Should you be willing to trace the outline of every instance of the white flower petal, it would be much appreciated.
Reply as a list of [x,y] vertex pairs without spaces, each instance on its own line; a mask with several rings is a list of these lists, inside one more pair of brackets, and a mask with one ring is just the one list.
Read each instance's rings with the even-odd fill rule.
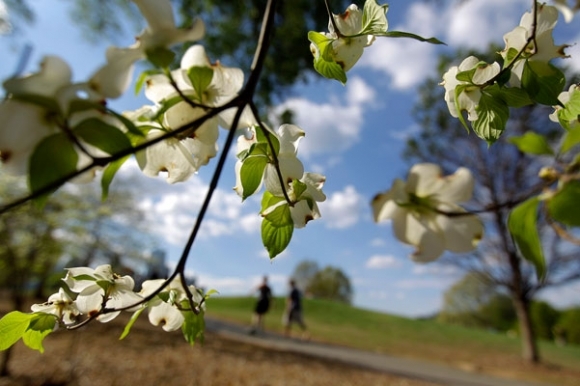
[[176,307],[169,304],[165,302],[160,302],[159,304],[150,308],[148,317],[151,324],[155,326],[161,325],[165,331],[173,331],[179,329],[183,323],[184,318],[181,312]]

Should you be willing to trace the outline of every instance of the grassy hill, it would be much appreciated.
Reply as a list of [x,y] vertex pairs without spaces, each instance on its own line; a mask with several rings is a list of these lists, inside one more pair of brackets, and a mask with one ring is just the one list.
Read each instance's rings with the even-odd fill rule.
[[[480,371],[500,376],[506,376],[561,385],[577,385],[580,378],[580,346],[557,346],[550,342],[540,342],[540,352],[543,361],[542,365],[532,366],[520,360],[520,342],[518,338],[492,332],[449,325],[432,320],[420,320],[407,318],[365,310],[343,304],[322,300],[304,299],[304,316],[313,340],[343,345],[386,354],[427,360],[443,363],[473,371]],[[208,302],[207,316],[249,325],[255,301],[252,297],[228,297],[214,296]],[[276,297],[272,308],[266,317],[266,326],[269,331],[283,332],[281,321],[284,307],[284,299]]]

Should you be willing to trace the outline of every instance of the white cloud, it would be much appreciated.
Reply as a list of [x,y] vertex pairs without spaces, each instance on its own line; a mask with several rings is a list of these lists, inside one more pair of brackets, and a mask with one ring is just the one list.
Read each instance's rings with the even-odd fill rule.
[[387,245],[386,240],[383,238],[375,238],[371,240],[370,245],[374,247],[382,247],[386,245]]
[[361,67],[368,67],[386,74],[391,81],[391,87],[400,90],[409,89],[416,86],[428,77],[434,75],[435,46],[413,41],[406,39],[398,39],[382,38],[375,41],[371,47],[367,48],[365,53],[359,62]]
[[362,213],[368,204],[366,198],[356,191],[355,186],[349,185],[343,191],[335,192],[324,202],[320,203],[320,210],[322,214],[322,218],[328,228],[344,229],[355,225],[359,220]]
[[391,255],[373,255],[366,261],[365,266],[370,269],[380,269],[396,267],[401,267],[401,262],[397,258]]
[[529,10],[530,5],[528,0],[513,0],[509,1],[501,0],[471,0],[459,4],[453,5],[448,9],[446,18],[448,22],[443,24],[446,26],[445,37],[446,43],[453,47],[460,46],[482,50],[487,49],[490,43],[494,42],[499,44],[503,44],[503,35],[519,25],[520,20],[523,13]]
[[556,287],[548,288],[539,294],[538,298],[542,299],[548,302],[553,306],[557,308],[562,309],[570,307],[576,307],[580,306],[580,282],[575,282],[568,285],[560,287]]
[[288,109],[294,112],[295,123],[306,132],[305,138],[301,140],[299,147],[299,155],[307,157],[316,154],[336,154],[349,148],[359,140],[365,113],[365,109],[369,107],[369,103],[375,98],[375,91],[359,77],[352,77],[346,87],[345,102],[333,101],[318,103],[305,98],[291,98],[275,108],[274,113],[278,114]]
[[[404,21],[388,29],[414,33],[427,38],[436,37],[445,42],[450,49],[465,48],[486,49],[491,42],[503,44],[503,35],[518,25],[522,14],[529,9],[529,0],[472,0],[463,2],[453,1],[444,2],[445,6],[418,2],[409,5]],[[371,47],[365,48],[365,53],[359,62],[359,66],[371,68],[387,75],[393,88],[399,90],[410,89],[422,83],[427,77],[435,75],[434,70],[441,47],[408,39],[378,38]]]
[[409,290],[418,289],[432,289],[443,290],[449,286],[449,281],[435,278],[430,279],[407,279],[398,281],[393,285],[397,288],[405,289]]

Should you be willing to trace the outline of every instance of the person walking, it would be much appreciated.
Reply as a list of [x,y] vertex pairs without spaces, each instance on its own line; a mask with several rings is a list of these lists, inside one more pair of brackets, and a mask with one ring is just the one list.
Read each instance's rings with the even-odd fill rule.
[[255,334],[259,331],[264,331],[264,316],[269,310],[272,298],[272,293],[271,289],[268,285],[268,277],[264,275],[262,283],[257,289],[258,293],[258,297],[253,316],[252,327],[250,330],[250,334]]
[[292,324],[298,324],[302,331],[302,336],[304,340],[309,338],[306,324],[304,323],[302,309],[302,294],[296,286],[295,280],[291,279],[289,283],[290,285],[290,291],[288,296],[286,299],[286,307],[284,317],[285,336],[290,337]]

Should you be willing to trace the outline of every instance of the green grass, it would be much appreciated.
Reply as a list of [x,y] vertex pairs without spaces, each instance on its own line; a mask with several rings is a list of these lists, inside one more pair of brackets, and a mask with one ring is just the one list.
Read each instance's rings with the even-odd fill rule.
[[[334,302],[320,300],[304,299],[304,316],[313,340],[315,340],[399,356],[410,357],[455,364],[466,363],[475,364],[477,368],[493,367],[492,363],[497,363],[499,368],[515,364],[526,366],[520,359],[520,340],[506,335],[477,329],[466,328],[445,324],[432,320],[420,320],[407,318],[365,310]],[[252,297],[225,297],[215,296],[208,301],[207,316],[249,325],[255,301]],[[580,376],[580,346],[559,347],[550,342],[540,342],[540,353],[544,362],[550,364],[542,369],[549,372],[551,368],[559,374],[568,371],[572,371],[571,378]],[[266,317],[266,328],[272,331],[282,332],[281,320],[284,307],[284,299],[276,298],[272,308]],[[547,376],[546,381],[554,381],[553,377]]]

